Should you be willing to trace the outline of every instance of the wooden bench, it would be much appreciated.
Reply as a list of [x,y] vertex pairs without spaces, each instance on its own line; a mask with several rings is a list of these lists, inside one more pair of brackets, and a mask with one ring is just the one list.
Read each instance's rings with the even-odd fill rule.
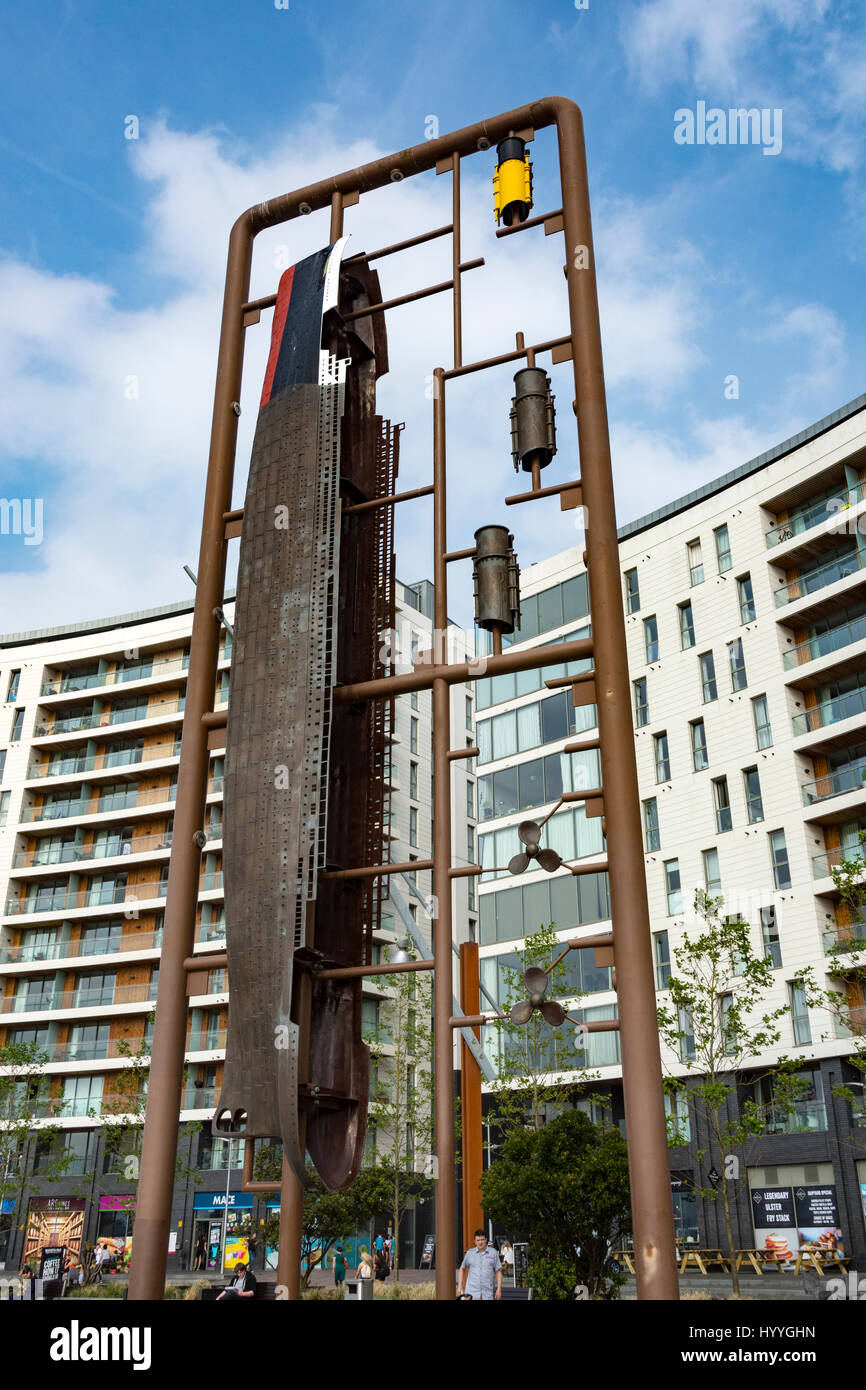
[[718,1247],[708,1249],[693,1249],[684,1251],[680,1264],[680,1273],[684,1274],[690,1264],[696,1264],[702,1274],[706,1275],[708,1271],[707,1267],[716,1265],[721,1267],[727,1273],[729,1269],[727,1258]]

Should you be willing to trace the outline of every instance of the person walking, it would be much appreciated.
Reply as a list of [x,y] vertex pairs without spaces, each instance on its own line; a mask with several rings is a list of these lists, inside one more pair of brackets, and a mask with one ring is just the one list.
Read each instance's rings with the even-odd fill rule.
[[342,1246],[338,1244],[335,1249],[334,1256],[334,1279],[335,1287],[339,1288],[343,1285],[346,1274],[346,1261]]
[[369,1252],[365,1248],[361,1250],[359,1264],[357,1274],[357,1279],[372,1280],[374,1277],[373,1263]]
[[488,1246],[487,1236],[482,1229],[477,1229],[474,1236],[474,1248],[466,1251],[458,1275],[458,1297],[463,1297],[464,1281],[466,1286],[466,1296],[471,1300],[490,1301],[501,1299],[502,1277],[502,1264],[496,1250]]
[[204,1235],[200,1235],[195,1245],[194,1254],[193,1269],[199,1271],[204,1270],[206,1266],[207,1250],[206,1243]]
[[384,1282],[388,1277],[390,1272],[388,1260],[383,1244],[382,1249],[377,1249],[375,1259],[375,1277],[377,1281]]
[[510,1242],[507,1238],[502,1241],[500,1252],[500,1258],[503,1268],[503,1272],[506,1279],[513,1279],[514,1269],[514,1260],[513,1249]]

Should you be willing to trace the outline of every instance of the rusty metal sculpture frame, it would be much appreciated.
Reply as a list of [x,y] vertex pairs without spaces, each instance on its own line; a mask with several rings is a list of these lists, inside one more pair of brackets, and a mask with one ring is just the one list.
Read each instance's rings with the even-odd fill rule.
[[[212,712],[228,538],[239,533],[240,514],[230,511],[245,330],[276,297],[248,301],[253,242],[259,231],[330,206],[330,241],[343,234],[343,213],[365,193],[429,170],[452,175],[453,223],[369,255],[371,261],[446,234],[452,238],[452,277],[446,282],[381,304],[381,311],[441,291],[453,296],[453,364],[434,370],[433,485],[361,505],[390,507],[410,497],[433,494],[435,632],[447,631],[447,566],[475,549],[448,552],[446,525],[446,395],[448,382],[469,373],[551,352],[553,362],[572,361],[581,477],[561,486],[541,488],[535,471],[531,491],[504,500],[509,504],[559,494],[563,508],[584,505],[587,515],[586,548],[593,636],[563,645],[496,654],[487,660],[486,675],[509,673],[592,656],[593,672],[574,692],[582,704],[588,695],[598,705],[599,737],[579,746],[600,748],[629,1156],[638,1296],[654,1300],[678,1297],[674,1235],[638,790],[582,117],[575,102],[552,96],[249,208],[235,223],[230,237],[175,820],[143,1147],[129,1299],[160,1299],[163,1292],[176,1154],[186,1026],[188,973],[223,964],[226,958],[192,956],[200,858],[197,836],[204,819],[209,747],[220,746],[226,716]],[[569,328],[561,338],[516,349],[482,362],[462,363],[461,275],[481,262],[462,262],[460,228],[460,161],[514,133],[530,140],[536,130],[556,125],[562,194],[561,209],[500,230],[499,237],[542,225],[547,234],[564,232]],[[411,868],[432,867],[439,912],[434,924],[434,971],[437,1299],[453,1299],[456,1250],[452,1091],[452,877],[481,871],[478,865],[460,871],[451,866],[451,810],[448,796],[437,799],[432,862]],[[469,752],[450,748],[450,685],[478,678],[479,668],[437,656],[414,672],[334,689],[335,702],[379,701],[407,691],[432,688],[435,785],[448,788],[450,761]],[[284,1164],[278,1280],[297,1298],[301,1186]],[[368,865],[344,872],[363,879],[401,870],[404,865]],[[244,1185],[255,1191],[248,1160]]]

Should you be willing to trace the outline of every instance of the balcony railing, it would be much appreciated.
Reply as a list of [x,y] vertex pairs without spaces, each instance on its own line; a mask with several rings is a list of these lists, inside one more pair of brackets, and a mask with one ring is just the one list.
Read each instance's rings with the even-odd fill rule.
[[157,679],[167,674],[186,671],[189,665],[189,653],[181,657],[173,657],[144,663],[140,666],[115,669],[109,672],[81,674],[69,673],[42,683],[41,694],[47,696],[113,686],[144,679]]
[[45,1011],[100,1008],[118,1004],[130,1004],[155,1001],[157,986],[155,981],[139,985],[115,986],[105,985],[94,987],[81,986],[73,990],[51,990],[5,997],[0,1000],[0,1013],[24,1013]]
[[[841,488],[837,497],[822,499],[785,521],[778,523],[765,533],[766,544],[768,548],[772,548],[821,524],[832,516],[840,516],[848,507],[862,500],[864,493],[863,485],[859,484],[851,489]],[[846,501],[841,505],[843,497]]]
[[817,633],[806,641],[786,650],[783,654],[783,666],[788,670],[834,652],[850,644],[866,639],[866,614],[852,620],[830,628],[825,631]]
[[792,717],[792,728],[795,736],[806,734],[827,726],[866,712],[866,688],[862,687],[825,700],[804,712]]
[[38,945],[22,944],[18,946],[0,948],[0,964],[27,963],[137,951],[161,949],[164,932],[160,931],[143,933],[131,933],[125,936],[71,940]]
[[857,550],[852,550],[847,554],[815,569],[807,571],[775,591],[775,602],[777,607],[791,603],[807,595],[820,590],[833,583],[856,572],[860,568]]
[[186,1053],[202,1051],[207,1051],[225,1049],[227,1040],[227,1030],[209,1031],[203,1033],[191,1034],[186,1044]]
[[53,723],[36,725],[34,729],[34,738],[49,737],[79,730],[110,727],[120,724],[160,719],[166,716],[184,712],[185,700],[181,698],[175,700],[151,704],[146,701],[140,705],[132,708],[107,709],[87,715],[78,715],[54,721]]
[[803,784],[802,789],[803,805],[808,806],[822,800],[857,790],[866,790],[866,758],[860,758],[850,763],[836,768],[819,778]]
[[[27,807],[22,809],[20,824],[59,820],[67,818],[106,814],[111,812],[131,809],[158,804],[173,804],[176,798],[176,785],[139,792],[133,784],[128,795],[115,793],[99,798],[94,807],[77,800],[40,807]],[[214,795],[223,792],[224,778],[216,777],[209,781],[207,795]]]
[[[166,881],[155,880],[133,884],[126,887],[119,886],[65,893],[60,891],[52,897],[12,898],[6,903],[6,915],[28,915],[110,905],[128,902],[138,902],[164,899],[167,886]],[[206,874],[200,881],[199,893],[221,889],[223,885],[222,871]]]
[[[170,850],[172,841],[172,831],[167,831],[160,834],[141,836],[127,840],[116,835],[104,840],[87,845],[83,844],[44,845],[31,850],[19,850],[13,858],[13,868],[46,866],[97,859],[124,857],[130,855],[153,853]],[[213,838],[213,832],[208,832],[208,838]]]
[[206,1086],[202,1088],[188,1088],[182,1093],[181,1104],[181,1110],[189,1110],[214,1109],[216,1104],[216,1088]]
[[827,1129],[826,1107],[823,1102],[811,1101],[799,1101],[794,1103],[790,1113],[784,1108],[770,1109],[766,1116],[765,1125],[766,1132],[791,1134],[807,1131],[822,1131]]
[[77,774],[90,771],[104,771],[160,759],[180,757],[180,741],[130,749],[112,750],[109,745],[101,753],[88,756],[83,753],[33,766],[28,770],[27,779],[38,779]]

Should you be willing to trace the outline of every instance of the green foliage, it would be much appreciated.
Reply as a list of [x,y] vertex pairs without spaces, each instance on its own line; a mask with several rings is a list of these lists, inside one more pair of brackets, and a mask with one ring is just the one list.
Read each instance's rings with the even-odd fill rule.
[[575,1271],[572,1263],[563,1256],[541,1255],[530,1258],[527,1275],[527,1285],[533,1289],[533,1298],[548,1301],[575,1301]]
[[50,1183],[62,1179],[72,1156],[58,1146],[61,1133],[59,1126],[49,1121],[62,1113],[62,1099],[50,1097],[50,1078],[42,1069],[50,1058],[36,1043],[10,1043],[0,1048],[0,1176],[0,1200],[17,1200],[22,1191],[26,1175],[26,1150],[31,1133],[38,1128],[40,1138],[50,1146],[37,1178],[30,1177],[30,1189],[39,1190],[39,1182]]
[[541,1129],[515,1130],[504,1141],[500,1157],[493,1162],[481,1179],[484,1210],[491,1219],[504,1226],[515,1239],[530,1241],[530,1255],[546,1288],[560,1290],[552,1295],[561,1298],[565,1266],[570,1270],[571,1298],[575,1285],[585,1285],[589,1298],[615,1298],[623,1279],[605,1270],[609,1250],[631,1229],[627,1150],[618,1128],[594,1124],[580,1111],[570,1110]]

